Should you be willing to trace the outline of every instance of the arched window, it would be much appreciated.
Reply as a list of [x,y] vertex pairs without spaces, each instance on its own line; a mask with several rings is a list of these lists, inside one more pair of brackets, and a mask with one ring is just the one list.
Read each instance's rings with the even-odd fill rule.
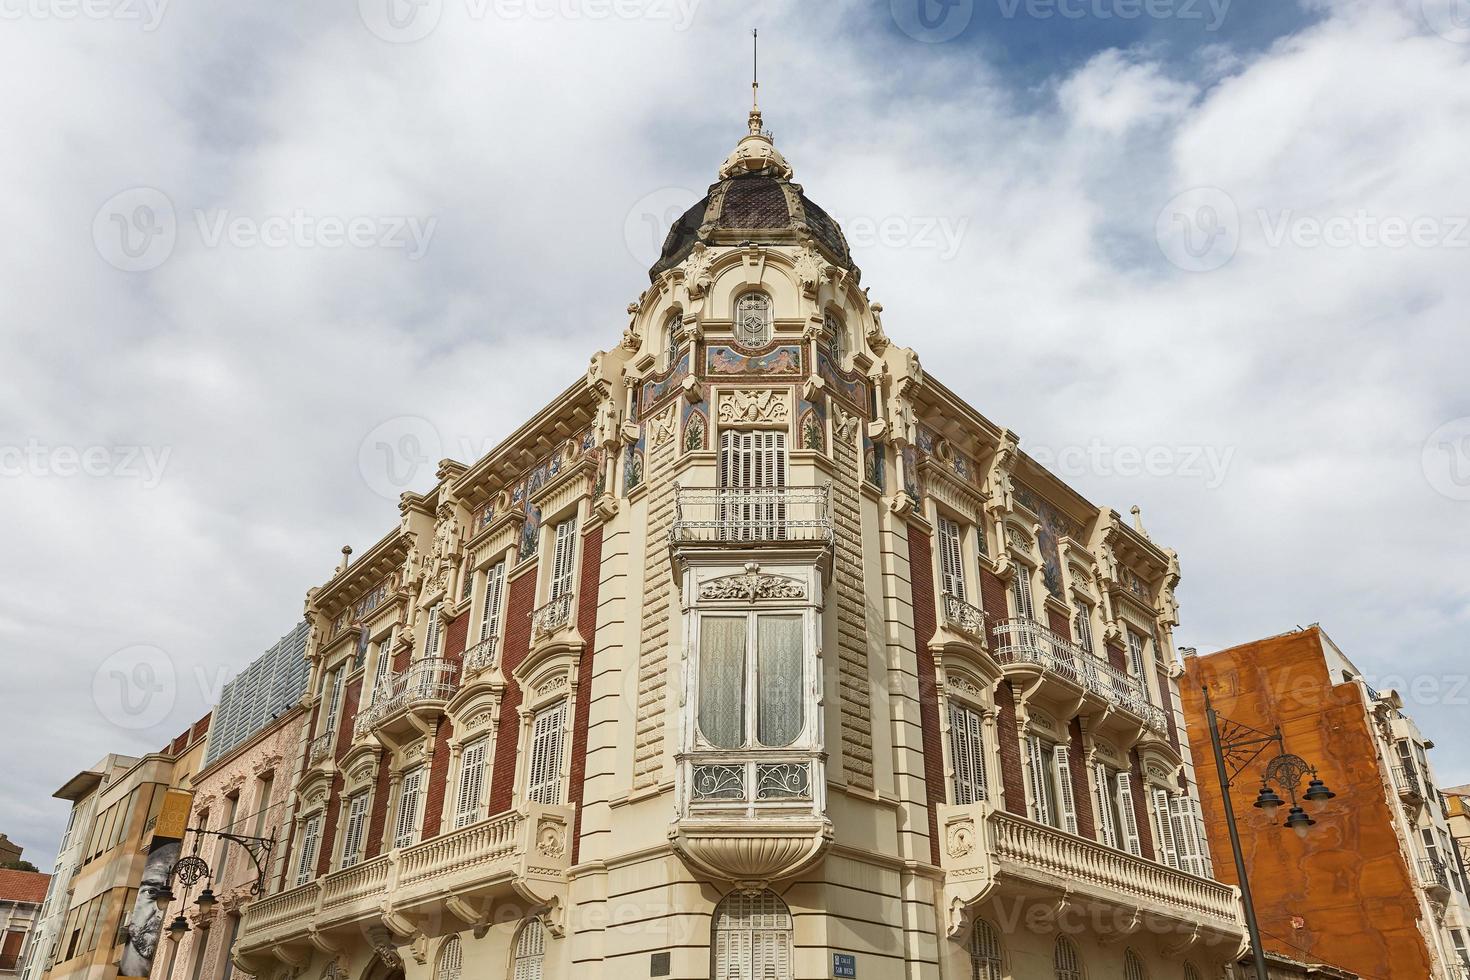
[[1002,964],[1000,943],[996,931],[984,919],[976,919],[969,942],[969,950],[972,967],[972,980],[1002,980]]
[[738,345],[749,348],[760,347],[769,342],[772,335],[772,313],[770,297],[762,292],[748,292],[740,297],[737,302],[734,329],[735,340]]
[[1083,980],[1084,975],[1082,971],[1081,961],[1076,947],[1067,937],[1058,937],[1055,944],[1054,953],[1055,980]]
[[513,980],[542,980],[545,945],[544,927],[539,919],[531,919],[525,923],[521,930],[515,947],[512,976]]
[[1132,948],[1125,950],[1124,969],[1124,980],[1147,980],[1147,973],[1141,959]]
[[756,894],[734,893],[726,897],[717,907],[714,918],[712,952],[714,980],[790,980],[792,973],[792,920],[786,905],[778,896],[768,890]]
[[435,970],[435,980],[460,980],[462,968],[462,952],[461,941],[457,935],[450,935],[441,946],[438,955]]
[[1200,975],[1196,968],[1190,963],[1185,962],[1183,976],[1184,980],[1200,980]]
[[676,310],[669,314],[665,327],[665,351],[668,365],[673,363],[679,347],[679,341],[683,323],[682,314]]
[[848,335],[844,324],[841,318],[831,310],[826,310],[824,314],[824,327],[833,355],[840,364],[849,352]]

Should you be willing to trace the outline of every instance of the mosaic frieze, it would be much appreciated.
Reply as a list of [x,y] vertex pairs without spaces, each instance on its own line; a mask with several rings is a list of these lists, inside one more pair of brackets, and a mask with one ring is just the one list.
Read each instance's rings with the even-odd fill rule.
[[798,405],[798,428],[797,437],[799,449],[825,452],[827,447],[827,431],[826,406],[824,402],[811,403],[802,398]]
[[856,373],[848,374],[839,368],[825,350],[818,350],[816,357],[817,373],[824,383],[833,394],[855,408],[863,415],[868,415],[868,386],[866,381]]
[[865,481],[881,492],[885,490],[884,454],[881,446],[875,443],[864,428],[862,435],[863,465]]
[[1044,585],[1050,594],[1059,598],[1063,596],[1061,568],[1060,539],[1064,537],[1078,538],[1081,534],[1078,525],[1043,498],[1021,484],[1015,483],[1013,492],[1016,500],[1037,516],[1040,527],[1036,542],[1041,553]]
[[682,381],[690,375],[692,358],[691,351],[683,351],[670,369],[664,375],[655,375],[641,386],[638,402],[639,418],[645,418],[657,406],[678,389]]
[[709,448],[709,421],[703,409],[692,403],[684,405],[681,429],[682,433],[681,445],[684,452],[700,451]]
[[767,351],[748,354],[729,346],[713,345],[706,349],[706,371],[711,376],[774,375],[800,376],[802,372],[802,358],[800,346],[794,345],[781,345]]

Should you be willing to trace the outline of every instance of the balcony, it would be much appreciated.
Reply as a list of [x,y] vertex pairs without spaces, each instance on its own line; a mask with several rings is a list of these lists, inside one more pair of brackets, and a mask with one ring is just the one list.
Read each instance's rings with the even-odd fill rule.
[[968,636],[983,643],[985,642],[985,614],[982,610],[947,592],[942,595],[942,610],[945,626],[954,631]]
[[465,652],[463,659],[464,676],[469,677],[493,670],[499,663],[498,637],[489,636],[479,641]]
[[315,766],[329,759],[331,755],[334,742],[334,732],[329,731],[317,736],[311,740],[308,746],[308,766]]
[[1423,787],[1418,775],[1414,769],[1400,765],[1394,765],[1392,769],[1393,782],[1398,795],[1406,801],[1413,802],[1422,802],[1424,798]]
[[1239,940],[1243,930],[1238,894],[1234,887],[1128,853],[979,803],[940,809],[943,847],[941,863],[946,873],[946,905],[972,906],[999,888],[1006,893],[1069,897],[1072,902],[1166,919],[1187,937],[1198,925],[1202,940]]
[[997,641],[996,659],[1003,665],[1036,667],[1060,677],[1095,696],[1113,708],[1130,714],[1156,733],[1162,735],[1167,732],[1166,716],[1162,708],[1150,702],[1145,687],[1137,680],[1103,660],[1076,647],[1072,641],[1033,621],[1025,619],[1008,619],[995,626]]
[[566,592],[537,608],[531,613],[533,638],[541,638],[550,636],[570,626],[572,619],[572,592]]
[[1421,885],[1430,893],[1438,893],[1437,897],[1441,900],[1448,896],[1451,885],[1448,869],[1442,862],[1431,858],[1421,858],[1418,862],[1418,874]]
[[314,936],[352,935],[388,922],[412,928],[421,922],[441,921],[446,912],[470,927],[490,921],[495,904],[503,900],[550,906],[559,904],[569,863],[572,807],[529,804],[525,809],[504,814],[327,875],[315,881],[252,903],[244,912],[236,945],[239,957],[257,973],[273,954],[289,963],[305,956]]
[[405,735],[428,734],[427,720],[439,713],[458,687],[459,664],[438,657],[416,660],[403,672],[392,677],[385,689],[357,719],[354,733],[359,736],[372,733],[393,738]]
[[830,546],[834,537],[830,506],[830,485],[796,488],[760,489],[705,489],[680,487],[675,485],[675,516],[670,531],[670,541],[676,544],[700,544],[746,546],[762,544],[815,543]]

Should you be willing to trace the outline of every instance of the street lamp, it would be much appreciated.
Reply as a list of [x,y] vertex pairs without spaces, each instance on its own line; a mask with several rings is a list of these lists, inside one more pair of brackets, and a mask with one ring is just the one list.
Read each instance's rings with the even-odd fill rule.
[[1203,691],[1209,732],[1252,951],[1257,980],[1270,980],[1231,798],[1232,782],[1273,743],[1279,752],[1267,765],[1261,777],[1261,785],[1253,806],[1270,816],[1288,804],[1273,786],[1273,781],[1286,791],[1290,806],[1284,826],[1304,839],[1315,822],[1298,802],[1297,793],[1302,777],[1308,774],[1312,777],[1302,798],[1317,809],[1336,796],[1319,777],[1316,769],[1298,756],[1286,752],[1280,726],[1271,734],[1225,718],[1227,729],[1222,735],[1219,715],[1214,710],[1207,685]]

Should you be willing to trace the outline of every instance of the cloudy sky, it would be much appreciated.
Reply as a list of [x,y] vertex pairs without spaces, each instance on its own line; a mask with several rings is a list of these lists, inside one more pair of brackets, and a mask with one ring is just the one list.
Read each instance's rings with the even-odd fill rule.
[[1181,643],[1206,651],[1319,621],[1379,685],[1404,688],[1445,784],[1470,782],[1470,742],[1464,738],[1470,550],[1470,236],[1464,165],[1470,152],[1470,8],[1464,0],[964,0],[735,4],[701,0],[343,0],[291,6],[144,0],[0,0],[0,184],[0,360],[0,512],[5,522],[0,647],[14,677],[0,692],[9,759],[0,827],[48,869],[66,814],[51,792],[106,752],[154,750],[206,710],[221,684],[297,621],[306,588],[328,577],[343,542],[366,548],[393,524],[399,487],[427,488],[439,457],[475,458],[577,376],[590,353],[616,343],[666,224],[701,192],[745,126],[751,26],[762,28],[762,100],[767,122],[809,193],[843,222],[890,335],[1097,503],[1142,509],[1150,533],[1183,556]]

